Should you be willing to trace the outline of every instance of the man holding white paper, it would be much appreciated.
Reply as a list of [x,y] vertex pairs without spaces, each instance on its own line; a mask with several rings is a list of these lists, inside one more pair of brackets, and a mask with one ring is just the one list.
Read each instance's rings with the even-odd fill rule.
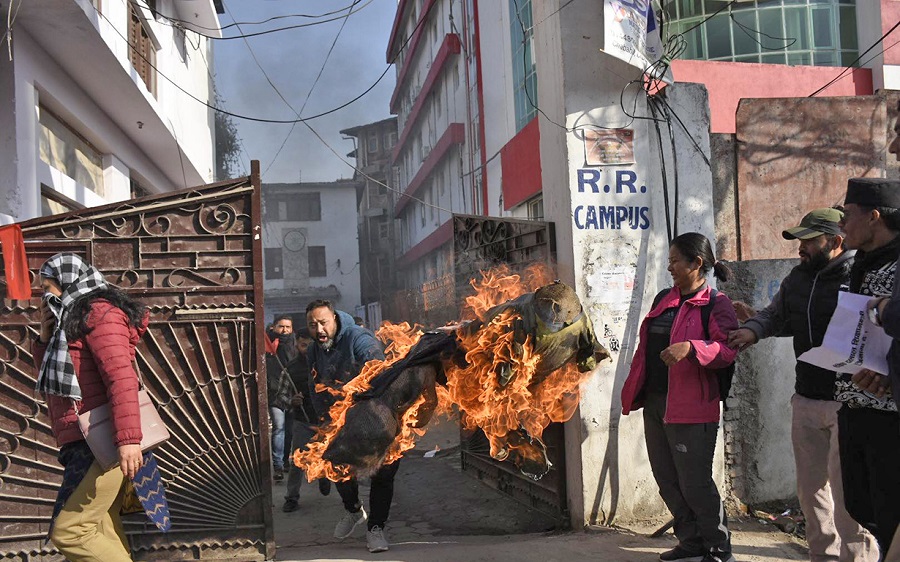
[[[809,545],[809,559],[813,562],[876,562],[879,557],[875,539],[845,510],[838,443],[838,412],[842,404],[835,400],[835,359],[814,364],[799,360],[795,366],[795,393],[791,398],[791,437],[796,467],[797,495],[807,523],[806,534]],[[822,345],[840,294],[847,289],[855,251],[844,251],[839,222],[843,216],[842,210],[821,207],[806,214],[797,226],[783,230],[782,237],[787,240],[798,240],[800,262],[781,283],[779,290],[769,305],[746,321],[741,328],[729,333],[729,346],[744,349],[764,338],[776,336],[792,336],[795,355],[799,357]]]
[[[836,397],[843,405],[838,413],[840,453],[847,512],[876,537],[883,556],[887,552],[900,519],[900,419],[895,402],[887,389],[873,393],[865,391],[852,382],[850,373],[839,376]],[[847,247],[858,249],[850,280],[850,292],[871,297],[889,296],[892,292],[900,246],[900,182],[876,178],[855,178],[849,180],[845,202],[844,217],[840,223]],[[866,370],[853,375],[854,381],[870,375]],[[852,325],[858,325],[857,319],[848,319]]]

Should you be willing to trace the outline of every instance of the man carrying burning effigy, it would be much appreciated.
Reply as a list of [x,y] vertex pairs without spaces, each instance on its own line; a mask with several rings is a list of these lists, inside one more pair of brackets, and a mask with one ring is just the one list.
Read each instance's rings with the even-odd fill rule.
[[309,479],[324,476],[337,482],[353,480],[357,476],[373,475],[373,497],[378,475],[388,467],[393,467],[406,450],[410,450],[435,412],[448,413],[454,404],[459,408],[465,429],[482,429],[490,442],[492,458],[511,461],[525,474],[538,480],[551,468],[541,436],[549,423],[566,421],[573,415],[579,399],[579,388],[599,361],[610,356],[596,338],[590,322],[574,290],[561,282],[546,283],[535,275],[530,283],[521,283],[519,275],[487,274],[481,283],[473,283],[477,293],[465,300],[472,320],[425,333],[407,324],[383,326],[378,336],[389,342],[383,360],[367,362],[357,377],[343,385],[340,393],[331,393],[330,420],[305,451],[296,451],[294,461],[306,471]]

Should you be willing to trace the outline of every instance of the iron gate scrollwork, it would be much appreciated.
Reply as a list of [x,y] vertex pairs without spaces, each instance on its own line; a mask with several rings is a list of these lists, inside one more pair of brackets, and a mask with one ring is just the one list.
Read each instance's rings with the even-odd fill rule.
[[[555,270],[555,233],[553,223],[525,220],[467,215],[454,215],[454,272],[456,280],[456,297],[458,304],[473,291],[470,280],[479,276],[479,272],[500,265],[506,265],[515,273],[535,263],[545,263]],[[535,481],[520,473],[511,463],[498,461],[490,457],[488,440],[480,429],[471,435],[463,435],[461,441],[462,467],[498,489],[534,507],[557,517],[562,525],[568,524],[568,513],[565,478],[564,424],[552,423],[545,430],[543,436],[552,468],[541,480]]]
[[62,560],[45,538],[61,473],[45,404],[34,390],[35,374],[29,341],[37,333],[40,290],[36,272],[45,259],[59,251],[77,252],[103,272],[107,280],[151,307],[150,327],[137,348],[138,369],[173,437],[155,452],[167,489],[173,530],[163,535],[141,515],[125,517],[125,529],[137,560],[261,560],[274,558],[270,462],[266,403],[262,331],[262,296],[259,167],[254,161],[250,177],[142,199],[22,222],[32,280],[32,298],[28,301],[9,301],[0,283],[0,419],[0,556],[28,560]]

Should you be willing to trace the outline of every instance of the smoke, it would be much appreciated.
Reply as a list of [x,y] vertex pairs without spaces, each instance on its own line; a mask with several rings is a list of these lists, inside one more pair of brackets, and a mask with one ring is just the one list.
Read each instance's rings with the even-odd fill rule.
[[[385,54],[396,8],[395,2],[374,1],[350,16],[319,80],[301,116],[314,115],[341,105],[357,96],[374,83],[386,68]],[[297,124],[274,164],[273,160],[292,125],[258,123],[235,119],[245,152],[241,156],[245,168],[249,173],[249,159],[260,159],[264,182],[328,181],[352,177],[354,170],[342,162],[302,124]],[[343,20],[339,18],[332,22],[248,38],[254,54],[277,88],[295,110],[299,112]],[[228,111],[244,115],[292,120],[296,115],[275,92],[257,65],[244,40],[216,41],[214,48],[216,86]],[[392,68],[380,83],[364,97],[348,107],[308,123],[342,156],[353,150],[353,142],[341,138],[340,129],[381,120],[390,116],[389,101],[395,84],[395,72]],[[318,14],[334,10],[352,1],[317,0],[298,2],[263,0],[243,0],[239,2],[225,2],[229,11],[219,16],[222,26],[232,23],[232,15],[237,22],[260,21],[273,16],[299,13]],[[248,33],[314,21],[306,18],[289,18],[255,26],[242,26],[243,33]],[[237,27],[225,31],[226,36],[238,34]]]

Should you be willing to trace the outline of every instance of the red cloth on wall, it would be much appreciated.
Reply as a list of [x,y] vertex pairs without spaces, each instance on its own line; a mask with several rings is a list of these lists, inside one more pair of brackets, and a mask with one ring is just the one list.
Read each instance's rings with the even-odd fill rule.
[[3,257],[7,287],[7,299],[26,300],[31,299],[31,287],[23,236],[20,224],[13,224],[0,227],[0,249]]

